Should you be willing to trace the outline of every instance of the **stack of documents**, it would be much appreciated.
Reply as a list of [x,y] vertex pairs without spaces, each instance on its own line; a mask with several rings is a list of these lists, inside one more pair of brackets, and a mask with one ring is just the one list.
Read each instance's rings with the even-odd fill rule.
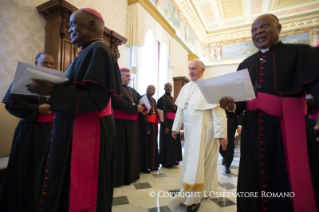
[[148,99],[147,95],[145,94],[139,101],[139,105],[145,105],[148,110],[151,109],[151,106]]
[[233,98],[235,102],[242,101],[248,101],[256,98],[249,74],[247,68],[242,70],[228,74],[203,80],[196,82],[203,95],[208,103],[213,104],[219,104],[220,100],[224,97],[229,97]]
[[32,95],[37,95],[28,91],[26,85],[34,84],[35,83],[31,80],[32,78],[37,79],[46,80],[51,82],[55,84],[61,84],[68,81],[68,78],[66,78],[66,74],[67,73],[56,70],[43,67],[35,65],[27,64],[22,62],[18,62],[18,63],[14,78],[11,88],[11,93],[15,94]]

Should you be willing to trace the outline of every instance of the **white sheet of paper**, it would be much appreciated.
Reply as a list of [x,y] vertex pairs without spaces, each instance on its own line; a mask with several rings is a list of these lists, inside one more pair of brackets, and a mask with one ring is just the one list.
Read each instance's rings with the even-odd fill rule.
[[18,62],[13,82],[11,88],[11,93],[15,94],[32,95],[37,95],[33,93],[32,93],[27,90],[26,85],[30,84],[34,84],[31,79],[32,78],[50,81],[51,82],[55,84],[61,84],[68,81],[68,78],[66,78],[66,74],[67,73],[56,70],[43,67],[35,65],[33,65],[21,62]]
[[247,69],[243,69],[236,72],[227,74],[220,76],[207,79],[196,82],[203,95],[208,103],[213,104],[219,104],[220,99],[226,96],[233,98],[235,102],[242,101],[247,101],[256,98],[250,77]]
[[146,109],[151,109],[151,106],[148,99],[148,98],[146,94],[139,100],[139,105],[146,104],[144,105],[148,108]]
[[164,122],[164,115],[163,110],[159,109],[157,109],[157,112],[159,115],[160,122]]

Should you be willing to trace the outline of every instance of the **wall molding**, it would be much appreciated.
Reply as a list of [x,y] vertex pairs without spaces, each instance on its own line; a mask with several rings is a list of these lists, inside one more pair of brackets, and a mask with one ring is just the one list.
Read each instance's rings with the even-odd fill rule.
[[176,31],[174,29],[168,22],[160,13],[155,7],[149,0],[128,0],[128,5],[134,4],[135,3],[139,3],[155,18],[157,22],[161,24],[166,31],[174,38],[175,38]]
[[199,59],[197,55],[193,53],[189,53],[191,54],[188,54],[188,61],[194,60],[195,59]]

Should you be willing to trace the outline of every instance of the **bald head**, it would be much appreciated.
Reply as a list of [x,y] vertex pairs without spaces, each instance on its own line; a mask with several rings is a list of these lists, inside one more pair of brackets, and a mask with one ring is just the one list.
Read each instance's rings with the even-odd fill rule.
[[279,41],[279,36],[281,29],[281,25],[279,22],[278,18],[272,14],[263,14],[265,15],[258,16],[255,20],[252,25],[251,31],[252,35],[251,35],[254,45],[259,49],[266,49],[275,44]]
[[69,22],[70,27],[68,32],[70,33],[71,41],[74,44],[79,48],[82,44],[98,38],[102,39],[103,37],[104,25],[102,21],[97,17],[85,11],[81,10],[76,10],[78,11],[73,12],[70,18],[70,24]]
[[152,97],[155,93],[156,88],[155,87],[154,85],[149,85],[147,88],[146,93],[147,91],[147,96]]
[[36,65],[48,68],[54,68],[54,60],[52,56],[44,52],[42,52],[38,54],[35,59],[35,65]]

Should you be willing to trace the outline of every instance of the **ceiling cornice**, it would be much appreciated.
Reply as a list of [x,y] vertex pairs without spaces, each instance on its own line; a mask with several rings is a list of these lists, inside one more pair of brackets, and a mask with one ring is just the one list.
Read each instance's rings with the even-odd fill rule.
[[128,0],[128,5],[134,4],[135,3],[139,3],[155,18],[157,22],[159,22],[168,33],[173,37],[175,37],[176,32],[174,29],[168,22],[160,13],[149,0]]

